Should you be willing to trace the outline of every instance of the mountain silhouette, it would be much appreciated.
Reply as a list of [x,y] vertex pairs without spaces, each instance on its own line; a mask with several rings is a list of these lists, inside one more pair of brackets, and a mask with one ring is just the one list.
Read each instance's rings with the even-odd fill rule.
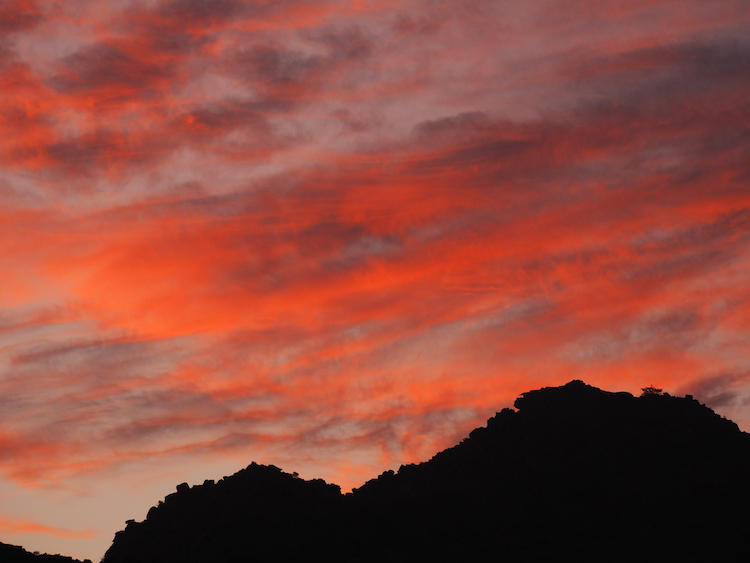
[[58,554],[53,555],[47,554],[30,553],[20,546],[13,545],[0,542],[0,562],[5,563],[92,563],[88,559],[82,562],[67,556],[63,556]]
[[308,481],[274,467],[252,464],[232,476],[191,487],[184,483],[149,512],[144,522],[128,521],[125,530],[118,532],[102,563],[366,562],[435,561],[530,561],[569,560],[630,561],[683,560],[746,561],[750,550],[750,436],[691,397],[677,398],[648,387],[641,396],[603,391],[579,381],[524,393],[515,402],[516,410],[504,409],[461,443],[438,454],[427,462],[402,466],[397,472],[387,471],[344,496],[338,486],[316,479]]

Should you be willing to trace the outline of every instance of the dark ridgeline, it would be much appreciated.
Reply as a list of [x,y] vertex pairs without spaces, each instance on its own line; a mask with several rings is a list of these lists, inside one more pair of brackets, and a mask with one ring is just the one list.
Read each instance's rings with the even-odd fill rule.
[[252,465],[230,477],[190,488],[185,484],[150,511],[144,523],[129,521],[125,530],[117,533],[103,563],[194,563],[333,561],[337,562],[448,561],[550,561],[563,560],[634,561],[677,560],[746,561],[750,555],[750,436],[690,397],[676,398],[652,389],[637,398],[627,393],[609,393],[576,381],[563,386],[524,393],[515,403],[517,410],[505,409],[459,444],[434,456],[430,461],[386,472],[345,496],[337,488],[320,480],[306,481],[272,466]]
[[87,559],[82,562],[73,558],[56,554],[56,555],[32,553],[19,546],[4,543],[0,542],[0,563],[92,563]]

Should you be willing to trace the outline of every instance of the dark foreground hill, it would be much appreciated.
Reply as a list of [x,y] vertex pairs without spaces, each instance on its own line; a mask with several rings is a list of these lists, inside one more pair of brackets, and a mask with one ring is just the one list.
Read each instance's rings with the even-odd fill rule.
[[678,560],[747,561],[750,556],[750,436],[693,399],[650,393],[637,398],[627,393],[608,393],[575,380],[564,386],[525,393],[514,403],[518,410],[504,409],[458,445],[440,453],[427,462],[386,472],[345,496],[338,487],[319,480],[306,481],[272,466],[252,465],[230,477],[190,488],[185,483],[150,511],[144,522],[129,521],[125,530],[117,533],[103,563],[198,563],[327,561],[336,562],[447,561],[549,561],[570,560],[629,561]]
[[4,543],[0,542],[0,562],[5,563],[91,563],[91,560],[80,561],[66,556],[45,554],[31,553],[19,546]]

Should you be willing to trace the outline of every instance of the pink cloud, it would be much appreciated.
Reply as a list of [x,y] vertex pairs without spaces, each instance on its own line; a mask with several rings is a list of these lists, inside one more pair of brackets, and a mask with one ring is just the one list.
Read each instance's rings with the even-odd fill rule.
[[3,533],[18,534],[28,534],[30,533],[50,535],[59,538],[90,538],[96,535],[96,530],[84,530],[80,531],[57,527],[47,526],[38,523],[12,518],[0,518],[0,529]]

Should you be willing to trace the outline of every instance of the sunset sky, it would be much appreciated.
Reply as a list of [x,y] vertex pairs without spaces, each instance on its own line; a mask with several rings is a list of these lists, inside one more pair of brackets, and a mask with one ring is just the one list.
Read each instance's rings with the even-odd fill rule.
[[222,478],[255,461],[351,487],[403,463],[425,460],[458,440],[525,391],[578,379],[605,389],[637,393],[648,384],[695,397],[750,431],[750,3],[746,0],[460,0],[175,0],[0,0],[0,541],[98,561],[126,519],[139,519],[179,483]]

